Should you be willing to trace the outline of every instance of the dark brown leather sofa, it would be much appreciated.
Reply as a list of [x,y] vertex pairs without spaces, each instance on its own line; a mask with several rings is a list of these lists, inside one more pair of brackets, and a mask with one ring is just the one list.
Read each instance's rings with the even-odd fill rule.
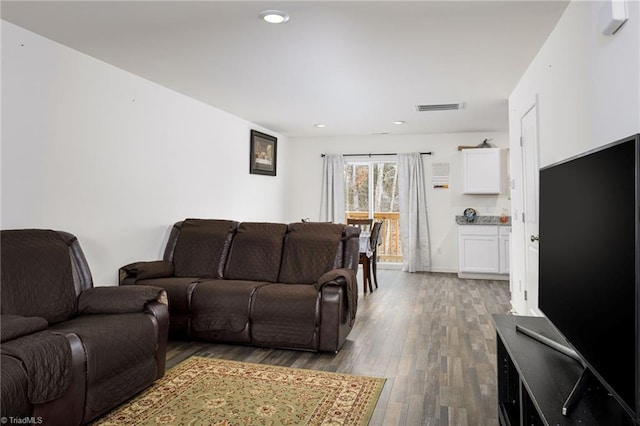
[[93,287],[90,271],[78,241],[73,235],[59,230],[2,230],[0,239],[2,300],[0,326],[3,341],[0,346],[1,398],[1,416],[8,422],[59,425],[77,425],[87,423],[120,404],[164,375],[169,319],[166,294],[163,289],[150,287]]
[[120,285],[140,284],[161,287],[169,294],[170,336],[262,346],[336,352],[341,348],[353,326],[357,307],[357,276],[360,229],[346,225],[326,223],[263,223],[208,219],[187,219],[173,225],[162,261],[138,262],[120,268]]

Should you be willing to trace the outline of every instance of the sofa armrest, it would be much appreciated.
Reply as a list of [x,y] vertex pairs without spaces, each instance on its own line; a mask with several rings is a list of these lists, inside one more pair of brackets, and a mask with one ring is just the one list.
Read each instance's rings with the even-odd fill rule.
[[78,314],[109,314],[132,313],[142,313],[146,311],[146,305],[151,302],[157,302],[168,305],[166,291],[162,288],[150,286],[125,286],[123,287],[96,287],[83,291],[80,295],[78,303]]
[[45,424],[58,424],[79,425],[82,421],[84,410],[84,397],[86,394],[86,368],[87,358],[85,350],[81,340],[75,333],[67,333],[65,336],[69,344],[71,351],[71,380],[69,386],[63,396],[54,400],[41,404],[34,405],[33,418],[41,418]]
[[357,285],[356,272],[349,268],[340,268],[338,269],[334,269],[324,274],[320,277],[315,285],[318,290],[327,285],[331,285],[346,286],[349,291],[355,290],[357,296]]
[[165,373],[166,363],[166,355],[168,343],[169,325],[170,315],[169,317],[168,305],[165,297],[165,301],[154,301],[147,304],[145,308],[145,312],[152,317],[158,333],[158,340],[156,350],[156,379],[159,379],[163,377]]
[[168,261],[144,261],[142,262],[137,262],[126,265],[119,269],[119,284],[124,285],[135,284],[137,280],[171,277],[174,273],[174,266],[172,262]]
[[0,329],[1,341],[2,343],[29,334],[44,330],[48,328],[48,323],[46,319],[39,317],[25,317],[17,315],[0,315]]
[[349,326],[353,325],[357,309],[357,305],[358,295],[356,274],[354,270],[349,268],[340,268],[329,271],[320,277],[315,285],[319,292],[324,287],[330,285],[337,285],[346,287],[347,302],[348,302],[350,317]]

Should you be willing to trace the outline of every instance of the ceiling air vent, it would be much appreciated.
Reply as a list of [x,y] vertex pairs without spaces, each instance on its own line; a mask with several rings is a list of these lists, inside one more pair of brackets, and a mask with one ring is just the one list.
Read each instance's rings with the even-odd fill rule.
[[419,112],[435,111],[456,110],[462,109],[463,105],[462,103],[450,103],[448,104],[438,104],[420,105],[416,105],[416,110]]

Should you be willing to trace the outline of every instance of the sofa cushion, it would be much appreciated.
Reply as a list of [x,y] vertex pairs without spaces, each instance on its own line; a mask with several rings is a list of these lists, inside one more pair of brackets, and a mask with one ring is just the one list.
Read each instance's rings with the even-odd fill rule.
[[209,280],[201,283],[195,288],[192,298],[192,336],[211,339],[214,335],[217,340],[250,343],[250,337],[248,329],[250,321],[249,304],[255,289],[268,283],[254,281],[222,280]]
[[319,319],[319,293],[313,285],[295,285],[278,283],[263,286],[256,289],[251,308],[251,316],[252,322],[251,331],[253,343],[293,348],[317,349],[318,343],[318,335],[317,331]]
[[5,315],[10,314],[28,317],[36,316],[45,318],[49,323],[56,323],[72,317],[76,311],[76,295],[68,246],[56,231],[32,229],[34,230],[3,230],[1,234],[1,276],[2,290],[1,312]]
[[284,244],[282,264],[278,282],[283,283],[300,283],[313,284],[317,282],[318,278],[328,271],[336,268],[336,258],[341,261],[342,249],[341,241],[344,225],[327,223],[295,223],[289,225]]
[[174,275],[178,277],[207,277],[212,278],[221,277],[225,259],[233,233],[237,225],[237,222],[226,220],[194,219],[187,219],[183,222],[173,255],[174,269]]
[[86,373],[87,386],[86,405],[94,412],[99,413],[122,402],[154,381],[156,377],[155,349],[157,342],[157,330],[151,317],[145,314],[97,314],[93,315],[83,315],[68,321],[54,325],[49,329],[61,332],[77,334],[85,348],[87,360]]
[[200,282],[205,280],[204,278],[188,277],[171,277],[169,278],[163,278],[149,279],[138,281],[137,284],[145,286],[151,286],[163,288],[167,293],[169,313],[170,314],[169,329],[171,336],[181,338],[188,337],[190,332],[191,316],[190,312],[191,306],[191,300],[193,291]]
[[282,253],[283,241],[287,228],[287,224],[267,223],[252,223],[244,222],[239,225],[230,249],[225,269],[224,278],[234,280],[242,280],[276,282],[278,278]]

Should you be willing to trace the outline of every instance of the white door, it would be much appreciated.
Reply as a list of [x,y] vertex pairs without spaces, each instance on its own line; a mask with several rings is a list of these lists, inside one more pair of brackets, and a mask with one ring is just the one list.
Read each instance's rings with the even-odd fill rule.
[[538,222],[539,212],[538,208],[539,192],[538,136],[537,131],[537,103],[525,113],[521,119],[522,162],[524,211],[525,261],[525,267],[524,304],[526,315],[542,315],[538,306],[538,279],[539,245]]

